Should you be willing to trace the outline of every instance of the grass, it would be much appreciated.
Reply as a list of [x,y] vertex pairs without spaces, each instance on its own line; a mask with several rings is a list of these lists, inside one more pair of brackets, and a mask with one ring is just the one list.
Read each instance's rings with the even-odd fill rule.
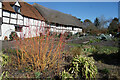
[[[84,51],[92,53],[104,54],[102,53],[107,54],[118,53],[119,49],[118,47],[106,46],[94,46],[86,44],[85,45],[83,44],[79,44],[71,43],[67,43],[67,45],[75,47],[73,48],[76,49],[74,48],[81,49],[78,47],[82,47],[80,48],[84,49]],[[79,50],[78,49],[78,51],[79,51]]]
[[74,46],[74,47],[81,46],[81,44],[69,43],[67,43],[67,45]]
[[118,47],[105,46],[100,46],[102,47],[98,46],[95,46],[96,50],[97,53],[100,54],[104,54],[102,53],[107,54],[118,53],[119,49]]

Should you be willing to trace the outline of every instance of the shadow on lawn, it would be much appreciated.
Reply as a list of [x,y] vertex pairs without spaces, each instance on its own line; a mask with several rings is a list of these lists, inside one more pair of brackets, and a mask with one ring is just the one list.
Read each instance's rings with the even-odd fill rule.
[[101,62],[106,64],[113,65],[120,66],[120,58],[118,53],[108,54],[110,55],[104,54],[99,54],[95,53],[95,54],[89,56],[93,57],[96,61],[101,61]]
[[119,48],[118,53],[104,54],[105,53],[101,54],[95,53],[89,56],[93,57],[96,61],[101,61],[101,62],[109,65],[113,65],[120,66],[120,38],[118,42],[118,46]]

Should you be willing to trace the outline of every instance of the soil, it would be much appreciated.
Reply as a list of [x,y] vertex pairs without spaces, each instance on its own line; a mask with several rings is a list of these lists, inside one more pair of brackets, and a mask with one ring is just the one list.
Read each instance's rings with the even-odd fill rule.
[[[97,79],[102,80],[120,80],[120,49],[118,53],[114,53],[109,55],[103,54],[95,54],[90,56],[93,57],[95,60],[95,65],[97,66],[98,70],[98,72]],[[107,46],[116,47],[120,48],[120,41],[116,40],[118,41],[111,40],[105,41],[101,40],[103,41],[91,43],[90,45],[99,46],[103,47],[101,46]],[[95,39],[95,37],[91,36],[87,37],[82,39],[84,40],[82,40],[78,38],[78,39],[69,40],[68,43],[77,44],[83,44],[85,42],[89,41],[91,39]],[[68,49],[74,46],[72,46],[68,45],[70,46],[66,46],[66,49],[70,50]]]
[[[96,65],[98,69],[98,73],[97,78],[101,80],[120,80],[120,58],[119,60],[120,56],[120,52],[118,52],[118,53],[110,55],[106,55],[100,54],[91,55],[95,60],[95,65]],[[105,46],[119,47],[120,46],[119,43],[118,45],[119,41],[115,41],[111,40],[112,41],[103,41],[92,43],[90,45]],[[91,36],[87,37],[82,39],[83,40],[79,39],[79,38],[66,41],[66,42],[76,44],[82,44],[82,43],[90,40],[91,39],[95,39],[95,37]],[[15,41],[9,41],[11,42],[4,41],[3,44],[3,48],[11,48],[14,42]],[[75,46],[67,45],[65,46],[65,50],[69,50],[68,51],[73,47]]]
[[104,46],[108,46],[115,47],[119,47],[118,41],[115,41],[111,40],[109,41],[103,41],[92,43],[91,44],[91,45]]

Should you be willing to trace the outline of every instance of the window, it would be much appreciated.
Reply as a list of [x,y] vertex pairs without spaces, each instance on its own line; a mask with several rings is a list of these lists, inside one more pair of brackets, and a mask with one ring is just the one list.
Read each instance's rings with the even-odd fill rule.
[[16,11],[14,12],[20,13],[20,7],[16,6],[13,6],[13,9]]
[[18,1],[13,5],[11,5],[15,11],[15,12],[20,13],[20,10],[21,6],[19,2]]
[[15,6],[15,11],[19,13],[20,13],[20,8],[17,6]]

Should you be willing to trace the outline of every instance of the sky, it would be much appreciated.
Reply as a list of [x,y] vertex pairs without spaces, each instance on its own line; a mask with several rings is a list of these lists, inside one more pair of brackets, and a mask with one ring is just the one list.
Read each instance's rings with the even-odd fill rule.
[[81,19],[81,21],[84,21],[86,19],[90,19],[93,23],[96,17],[104,16],[106,19],[112,19],[110,18],[118,17],[118,2],[27,2],[30,4],[37,3],[45,7],[55,10],[65,13],[70,14],[74,16],[76,16],[76,17]]
[[[120,0],[34,0],[34,2],[119,2]],[[26,2],[33,2],[33,0],[23,0]]]

